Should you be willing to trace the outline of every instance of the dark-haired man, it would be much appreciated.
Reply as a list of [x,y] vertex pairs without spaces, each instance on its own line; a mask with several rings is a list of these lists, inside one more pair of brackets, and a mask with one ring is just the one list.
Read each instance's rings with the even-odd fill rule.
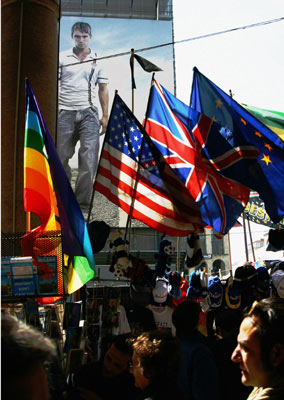
[[132,353],[132,347],[128,342],[129,334],[115,336],[111,345],[107,351],[101,361],[93,362],[82,366],[68,377],[69,396],[68,399],[97,400],[113,400],[114,398],[118,400],[131,400],[135,399],[138,391],[135,387],[134,379],[129,370],[129,365],[131,361]]
[[[60,53],[59,60],[59,93],[58,106],[59,110],[57,140],[57,149],[60,159],[70,181],[71,179],[71,169],[69,165],[69,160],[74,156],[76,143],[80,140],[80,146],[78,154],[78,174],[75,186],[75,194],[82,211],[86,219],[90,207],[93,182],[98,163],[99,143],[99,133],[101,125],[101,134],[105,133],[108,120],[108,104],[109,100],[108,87],[108,80],[102,68],[99,68],[96,62],[97,55],[89,46],[89,42],[92,38],[91,27],[89,24],[82,22],[77,22],[72,26],[71,33],[74,44],[73,48]],[[98,85],[98,96],[102,112],[102,116],[100,120],[97,104],[97,100],[96,91]]]
[[280,400],[284,399],[284,305],[284,299],[280,298],[265,298],[258,302],[255,302],[248,314],[246,314],[241,324],[238,337],[238,344],[232,355],[232,361],[239,364],[241,371],[241,381],[246,386],[253,386],[254,388],[247,400]]
[[1,312],[1,355],[2,361],[1,378],[2,382],[1,387],[1,398],[7,400],[13,400],[17,399],[26,400],[49,400],[49,395],[48,375],[45,366],[46,362],[53,359],[56,355],[55,347],[51,340],[45,337],[33,327],[29,326],[7,313]]

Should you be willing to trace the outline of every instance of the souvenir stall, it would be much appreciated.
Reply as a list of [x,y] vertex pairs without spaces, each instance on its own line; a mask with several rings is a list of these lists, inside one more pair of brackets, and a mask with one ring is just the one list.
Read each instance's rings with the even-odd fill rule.
[[[97,276],[72,295],[67,295],[66,284],[67,269],[63,264],[60,233],[54,232],[37,236],[32,247],[37,250],[33,257],[22,257],[21,246],[22,234],[2,236],[1,276],[2,307],[26,322],[35,326],[56,342],[63,369],[66,375],[83,363],[100,359],[111,342],[114,335],[125,333],[136,335],[144,331],[160,328],[176,333],[170,317],[174,308],[183,301],[191,299],[200,303],[202,309],[199,328],[204,335],[211,335],[214,317],[222,310],[231,310],[239,314],[256,300],[273,295],[283,297],[284,262],[280,260],[273,262],[270,266],[247,262],[225,277],[218,271],[208,272],[204,266],[204,260],[200,246],[198,235],[188,235],[186,255],[181,272],[176,263],[176,249],[166,235],[160,235],[159,249],[155,255],[155,264],[148,265],[144,259],[131,253],[124,231],[108,227],[102,222],[96,224],[96,233],[90,231],[94,254],[98,255],[103,248],[108,248],[108,279],[102,278],[98,272]],[[275,244],[272,239],[270,245]]]

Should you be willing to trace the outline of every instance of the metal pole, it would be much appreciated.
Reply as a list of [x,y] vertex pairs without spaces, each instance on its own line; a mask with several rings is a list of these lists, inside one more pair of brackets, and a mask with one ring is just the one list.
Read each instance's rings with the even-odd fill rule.
[[254,248],[253,244],[252,235],[251,231],[250,224],[248,217],[246,217],[247,220],[249,233],[251,246],[253,258],[254,263],[256,261],[255,256]]
[[243,212],[243,222],[244,238],[245,246],[246,256],[246,260],[248,263],[249,259],[248,253],[247,238],[246,233],[245,220],[245,216]]

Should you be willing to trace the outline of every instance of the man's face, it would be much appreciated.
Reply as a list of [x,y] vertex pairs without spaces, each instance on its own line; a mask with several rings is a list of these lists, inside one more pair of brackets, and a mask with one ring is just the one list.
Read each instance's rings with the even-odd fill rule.
[[135,386],[140,389],[142,390],[146,388],[150,383],[150,379],[144,376],[144,373],[143,368],[140,364],[140,360],[138,356],[134,350],[134,352],[132,358],[132,364],[133,364],[130,370],[130,371],[133,375],[135,380]]
[[255,321],[256,321],[255,317],[249,318],[245,318],[241,324],[238,337],[238,344],[231,357],[232,361],[239,364],[241,371],[241,379],[242,383],[246,386],[251,386],[260,387],[268,385],[268,373],[263,369],[261,360],[260,355],[260,343],[256,333]]
[[81,50],[84,50],[89,48],[89,42],[91,38],[91,35],[87,33],[79,31],[80,30],[75,30],[72,37],[75,43],[75,47]]
[[129,362],[131,358],[131,356],[125,353],[123,353],[116,349],[115,345],[113,343],[106,353],[104,358],[103,369],[103,376],[106,378],[112,378],[117,376],[127,371],[128,371]]

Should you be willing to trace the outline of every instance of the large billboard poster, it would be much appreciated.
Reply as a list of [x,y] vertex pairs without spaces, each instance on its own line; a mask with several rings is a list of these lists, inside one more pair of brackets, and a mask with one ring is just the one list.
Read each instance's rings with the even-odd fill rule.
[[[82,211],[86,213],[88,208],[87,200],[80,198],[81,192],[91,185],[87,181],[94,172],[82,171],[81,183],[73,177],[74,170],[86,167],[82,165],[78,166],[78,155],[80,147],[80,141],[77,142],[74,155],[68,161],[72,171],[68,167],[67,160],[72,152],[73,142],[64,139],[60,139],[62,132],[71,134],[80,124],[80,119],[84,118],[83,112],[76,114],[77,102],[82,110],[84,106],[84,90],[80,91],[80,85],[86,83],[86,76],[81,72],[87,63],[85,58],[81,64],[79,58],[70,57],[70,53],[74,47],[83,46],[83,41],[87,39],[89,48],[95,53],[97,58],[95,71],[92,78],[97,80],[98,84],[108,80],[109,108],[110,112],[116,89],[119,95],[133,112],[141,123],[145,115],[151,83],[152,74],[143,70],[136,60],[134,60],[134,74],[136,89],[132,90],[132,85],[130,64],[131,48],[138,55],[150,61],[163,70],[155,73],[155,79],[174,94],[174,57],[172,41],[172,21],[137,19],[102,18],[63,16],[60,21],[59,66],[59,93],[61,84],[65,85],[63,97],[58,101],[59,111],[58,115],[57,144],[60,158],[64,158],[63,164],[70,179],[72,174],[72,183],[74,187],[76,181],[75,193]],[[100,120],[102,116],[102,108],[98,93],[99,84],[93,85],[92,103],[97,106]],[[72,28],[77,21],[89,24],[91,31],[80,32],[77,28],[72,34]],[[87,160],[94,163],[85,150],[81,157],[81,165]],[[102,146],[104,135],[99,137],[99,153]],[[80,127],[74,137],[75,142],[81,135]],[[60,68],[61,62],[68,67]],[[102,68],[102,73],[95,74]],[[72,82],[70,88],[68,79]],[[62,108],[68,110],[63,113]],[[92,125],[87,124],[90,130]],[[75,86],[75,92],[71,86]],[[67,107],[63,105],[66,101]],[[91,67],[91,62],[87,64]]]

